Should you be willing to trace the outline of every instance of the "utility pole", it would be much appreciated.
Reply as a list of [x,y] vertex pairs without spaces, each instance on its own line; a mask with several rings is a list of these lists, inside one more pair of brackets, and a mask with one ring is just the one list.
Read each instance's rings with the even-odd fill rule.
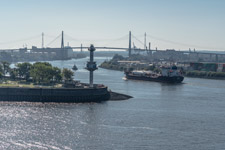
[[44,33],[42,31],[42,48],[44,48]]
[[129,49],[128,47],[129,54],[129,58],[131,55],[131,31],[129,31]]

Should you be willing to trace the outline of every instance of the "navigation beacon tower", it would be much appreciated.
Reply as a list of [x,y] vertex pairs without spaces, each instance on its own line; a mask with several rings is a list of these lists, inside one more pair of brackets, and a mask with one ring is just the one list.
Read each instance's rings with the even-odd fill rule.
[[95,48],[93,44],[91,44],[89,49],[88,47],[89,52],[90,50],[90,61],[87,62],[87,64],[86,68],[90,73],[89,79],[90,77],[89,81],[90,87],[93,87],[93,73],[97,68],[98,70],[96,63],[95,61],[94,63],[94,54]]

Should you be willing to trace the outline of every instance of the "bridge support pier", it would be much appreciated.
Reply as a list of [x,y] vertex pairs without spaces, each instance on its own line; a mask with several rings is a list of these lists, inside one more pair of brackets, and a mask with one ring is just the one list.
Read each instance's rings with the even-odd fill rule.
[[199,62],[200,61],[199,54],[200,53],[196,53],[197,58],[197,62]]
[[209,54],[209,59],[212,63],[212,54]]
[[214,61],[219,62],[219,59],[217,53],[215,58],[217,59]]
[[149,41],[149,47],[148,54],[152,59],[152,52],[151,47],[151,43]]

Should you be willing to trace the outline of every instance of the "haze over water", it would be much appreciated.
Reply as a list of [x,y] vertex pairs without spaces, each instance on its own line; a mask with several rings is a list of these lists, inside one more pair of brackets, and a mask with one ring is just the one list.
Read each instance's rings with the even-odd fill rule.
[[[225,101],[224,97],[225,89],[225,80],[215,80],[191,78],[185,78],[184,83],[175,85],[165,84],[153,82],[133,81],[126,81],[122,79],[124,76],[123,72],[117,71],[107,70],[99,68],[94,74],[94,82],[106,84],[112,91],[119,92],[133,96],[133,99],[122,101],[111,101],[100,103],[74,104],[56,104],[0,102],[0,149],[50,149],[54,150],[61,149],[94,149],[98,150],[117,149],[127,150],[136,149],[173,150],[191,150],[195,149],[200,150],[219,150],[225,148],[225,119]],[[83,82],[88,82],[89,73],[84,68],[88,58],[84,59],[63,61],[55,61],[51,62],[54,66],[71,68],[76,63],[78,70],[74,78]],[[96,58],[98,65],[107,58]]]

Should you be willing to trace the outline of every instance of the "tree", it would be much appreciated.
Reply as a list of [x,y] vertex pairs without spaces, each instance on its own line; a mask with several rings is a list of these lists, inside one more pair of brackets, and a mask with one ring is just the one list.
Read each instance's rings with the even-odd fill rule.
[[2,63],[3,75],[5,75],[10,72],[10,63],[9,63],[5,61],[0,62]]
[[30,77],[30,70],[32,66],[32,64],[26,62],[24,63],[20,63],[16,64],[16,66],[18,69],[18,75],[21,77],[26,79],[26,82]]
[[4,65],[0,64],[0,70],[1,76],[3,73],[3,66]]
[[51,63],[49,66],[49,63],[36,62],[38,63],[34,63],[30,71],[30,75],[32,78],[34,82],[43,83],[49,83],[52,78],[51,67],[52,69]]
[[33,63],[33,67],[32,65],[30,72],[30,75],[32,78],[34,82],[43,83],[57,82],[61,81],[62,78],[61,71],[58,67],[51,67],[53,66],[49,63],[45,62],[38,62],[34,64]]
[[120,60],[124,60],[124,57],[118,54],[116,54],[114,55],[112,60],[116,60],[116,61]]
[[57,67],[53,67],[52,69],[53,77],[53,81],[60,82],[62,80],[61,69]]
[[14,80],[15,80],[18,75],[18,69],[16,68],[14,68],[10,70],[10,78]]
[[74,77],[74,72],[66,68],[63,68],[62,75],[64,80],[72,80],[73,75]]

